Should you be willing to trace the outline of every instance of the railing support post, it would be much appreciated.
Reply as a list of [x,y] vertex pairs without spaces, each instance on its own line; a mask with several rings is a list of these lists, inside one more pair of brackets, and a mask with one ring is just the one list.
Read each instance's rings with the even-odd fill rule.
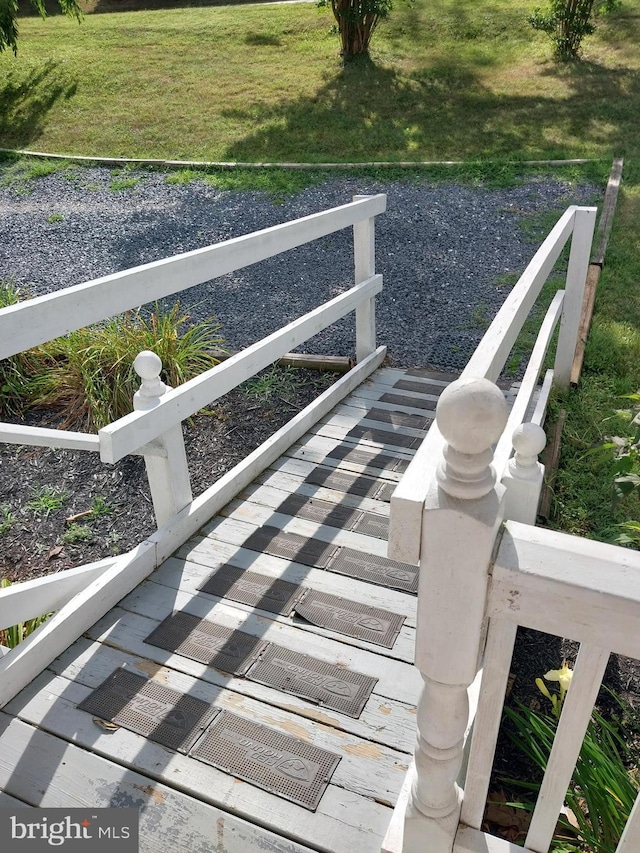
[[[354,242],[355,283],[356,285],[375,275],[375,217],[366,219],[353,224]],[[361,362],[376,350],[375,296],[360,305],[356,309],[356,362]],[[357,201],[368,196],[354,196],[352,201]]]
[[461,791],[457,783],[463,760],[464,739],[469,720],[468,688],[476,677],[485,634],[485,614],[491,558],[503,515],[503,487],[497,484],[490,448],[505,428],[508,412],[502,392],[489,380],[469,378],[455,381],[442,393],[436,411],[437,426],[447,442],[443,458],[424,504],[422,531],[415,661],[425,684],[417,707],[417,738],[412,786],[405,809],[401,853],[452,853],[460,813]]
[[561,391],[568,388],[578,338],[585,286],[589,263],[596,217],[596,208],[578,208],[575,212],[575,216],[567,274],[562,317],[554,368],[554,382]]
[[540,425],[528,422],[521,424],[514,430],[512,438],[515,454],[509,461],[501,483],[506,487],[505,506],[505,519],[533,525],[535,524],[544,474],[544,467],[538,460],[538,456],[546,446],[546,434]]
[[[149,482],[157,526],[161,527],[193,500],[181,424],[177,424],[161,435],[155,444],[161,446],[166,452],[166,456],[158,456],[157,451],[152,454],[144,454],[146,470]],[[160,398],[169,388],[160,378],[162,363],[159,357],[151,351],[141,351],[134,361],[134,368],[142,381],[139,390],[135,393],[133,403],[135,411],[145,411],[156,407],[160,402]]]

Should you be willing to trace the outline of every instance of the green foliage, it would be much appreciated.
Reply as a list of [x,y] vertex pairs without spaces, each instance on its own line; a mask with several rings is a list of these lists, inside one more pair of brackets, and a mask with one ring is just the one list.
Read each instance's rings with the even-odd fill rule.
[[[10,48],[13,52],[17,56],[17,49],[18,29],[17,25],[18,9],[18,0],[1,0],[0,5],[0,52]],[[79,22],[83,16],[77,0],[58,0],[58,5],[63,13],[76,18]],[[43,19],[47,16],[45,0],[31,0],[32,4]]]
[[348,60],[358,55],[368,54],[370,42],[374,32],[379,22],[388,16],[393,7],[393,0],[319,0],[318,5],[321,8],[330,6],[337,24],[337,28],[341,44],[341,54],[344,60]]
[[[638,727],[638,712],[611,693],[617,707],[617,713],[610,721],[594,710],[591,718],[577,764],[565,800],[566,804],[576,818],[578,829],[574,828],[565,815],[560,816],[559,825],[562,829],[562,836],[556,833],[557,844],[551,849],[578,852],[586,849],[606,853],[614,853],[638,792],[638,783],[627,767],[634,759],[625,731],[629,727]],[[506,733],[513,745],[541,770],[546,769],[558,722],[553,715],[533,710],[517,699],[514,708],[505,706],[505,716],[512,725],[506,728]],[[503,778],[504,783],[514,788],[519,788],[535,794],[540,789],[540,783]],[[533,810],[534,803],[526,801],[520,805],[528,810]]]
[[51,512],[59,509],[63,506],[68,496],[65,491],[53,486],[44,486],[34,491],[34,496],[27,504],[27,508],[36,514],[48,517]]
[[112,191],[120,191],[134,188],[141,180],[138,178],[116,178],[110,182],[109,189]]
[[304,382],[298,370],[292,367],[279,367],[274,365],[241,385],[241,389],[249,399],[262,404],[271,403],[278,399],[286,402],[293,395]]
[[[28,406],[33,395],[37,390],[41,366],[38,356],[32,352],[23,352],[0,361],[0,418],[6,418],[10,416],[21,416]],[[21,299],[22,294],[10,278],[8,281],[0,281],[0,309],[17,304]]]
[[551,0],[549,8],[547,12],[537,9],[531,14],[528,20],[534,28],[548,33],[554,43],[557,57],[564,61],[571,60],[577,58],[584,37],[591,35],[595,32],[595,16],[606,14],[612,11],[620,5],[620,0]]
[[97,518],[112,514],[115,512],[115,507],[109,502],[105,500],[102,496],[98,495],[93,499],[91,510],[91,518]]
[[[0,644],[9,648],[13,648],[30,634],[52,614],[46,614],[39,617],[19,623],[13,626],[0,630]],[[0,580],[0,590],[11,586],[11,582],[8,579],[4,578]]]
[[[141,382],[133,368],[134,357],[142,350],[153,350],[163,361],[163,380],[174,387],[219,363],[211,351],[220,351],[224,341],[218,333],[220,327],[214,317],[197,324],[187,325],[191,316],[182,312],[177,301],[170,310],[158,305],[149,316],[138,311],[130,312],[101,324],[81,329],[0,362],[0,414],[20,416],[30,407],[41,406],[52,408],[62,419],[61,427],[98,429],[132,410],[133,396]],[[0,307],[19,302],[19,291],[10,284],[0,285]]]
[[91,528],[85,524],[84,525],[75,522],[71,523],[62,536],[62,541],[66,544],[72,544],[91,541],[93,534]]
[[0,504],[0,536],[8,532],[16,522],[16,517],[11,511],[10,507],[5,504]]

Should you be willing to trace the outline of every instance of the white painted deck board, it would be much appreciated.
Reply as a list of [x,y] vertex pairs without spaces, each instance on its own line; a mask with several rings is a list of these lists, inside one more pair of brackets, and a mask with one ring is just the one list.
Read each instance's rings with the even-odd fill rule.
[[[391,387],[401,377],[444,388],[448,381],[406,377],[406,372],[384,367],[291,446],[192,538],[124,598],[7,705],[0,717],[0,755],[9,736],[14,746],[0,757],[0,806],[15,799],[28,805],[83,805],[101,806],[112,793],[140,800],[144,821],[157,822],[142,851],[167,851],[166,838],[176,837],[171,850],[243,852],[263,850],[284,853],[378,853],[415,746],[415,706],[423,683],[413,664],[416,616],[416,596],[243,548],[247,536],[263,524],[386,557],[386,541],[274,511],[289,494],[299,494],[388,517],[390,504],[303,481],[320,463],[328,471],[335,469],[393,484],[402,479],[399,473],[340,460],[326,460],[327,453],[342,442],[357,449],[410,461],[416,451],[393,445],[393,435],[421,438],[425,432],[367,418],[371,407],[428,416],[428,410],[379,402],[385,392],[435,403],[436,396]],[[340,762],[315,813],[123,729],[108,734],[75,705],[122,664],[145,676],[340,754]],[[145,643],[146,636],[173,610],[181,610],[379,679],[358,720],[264,685],[217,671],[200,663]],[[297,616],[284,617],[197,591],[215,567],[227,563],[405,616],[405,621],[392,650],[311,625]],[[356,424],[388,433],[384,444],[346,435]],[[20,767],[29,768],[27,780],[17,780]],[[39,771],[44,780],[46,794],[38,793]],[[42,750],[43,760],[29,748],[30,743]],[[176,832],[171,837],[173,812]],[[1,735],[3,722],[9,734]]]
[[[245,716],[243,701],[255,701],[265,706],[263,714],[268,716],[270,707],[291,715],[289,726],[307,739],[316,723],[334,730],[339,738],[346,732],[366,742],[406,753],[413,749],[415,737],[415,707],[374,692],[360,718],[355,719],[262,684],[225,674],[198,662],[144,643],[145,638],[159,623],[140,614],[121,611],[115,614],[107,625],[104,620],[89,633],[96,642],[84,638],[50,667],[59,675],[95,688],[116,668],[125,664],[140,674],[149,677],[168,669],[197,678],[211,685],[216,694],[216,705]],[[369,659],[368,672],[374,673],[377,667]],[[382,660],[377,666],[378,673],[383,667]],[[245,715],[253,714],[250,707]],[[304,653],[313,654],[308,647]],[[101,653],[96,652],[99,644]],[[304,719],[296,722],[298,716]]]
[[[181,589],[195,594],[199,586],[208,576],[212,569],[224,562],[294,582],[301,582],[311,588],[337,595],[374,607],[379,607],[397,613],[410,612],[393,647],[389,649],[312,625],[297,616],[289,617],[277,616],[240,603],[226,601],[231,607],[244,612],[255,612],[262,618],[274,619],[283,624],[294,624],[311,633],[333,638],[346,645],[364,648],[386,657],[412,663],[414,658],[415,638],[416,598],[403,593],[353,580],[344,576],[290,563],[279,558],[271,558],[272,562],[261,561],[267,555],[261,555],[260,562],[254,561],[256,553],[245,550],[239,551],[229,560],[221,559],[219,550],[209,551],[212,540],[201,540],[199,546],[189,552],[189,559],[171,558],[154,574],[154,581],[177,588],[177,582]],[[208,601],[222,600],[214,596],[206,595]],[[139,594],[135,589],[125,601]]]
[[[242,692],[264,689],[261,685],[247,685],[244,680],[222,674],[195,661],[191,661],[150,645],[140,646],[139,639],[144,640],[143,631],[149,632],[154,628],[148,620],[158,622],[175,609],[183,610],[199,618],[204,618],[233,629],[238,629],[265,640],[377,678],[373,697],[392,698],[403,704],[415,707],[422,683],[420,676],[412,665],[355,647],[349,647],[338,641],[323,636],[311,635],[298,625],[282,623],[235,608],[223,600],[218,601],[180,591],[150,581],[145,586],[144,597],[135,598],[131,595],[87,633],[94,640],[109,638],[109,643],[164,663],[170,657],[175,668],[187,667],[190,674],[206,672],[206,680],[229,686],[232,682],[238,682],[236,689]],[[126,641],[136,645],[126,645],[123,624],[133,633]],[[292,698],[290,694],[283,694],[282,701],[288,704]],[[313,707],[307,716],[314,718]],[[144,617],[144,624],[137,617]]]
[[[140,809],[140,853],[210,853],[214,844],[226,853],[242,853],[255,848],[271,853],[311,853],[310,849],[252,824],[228,812],[210,805],[50,734],[0,711],[0,785],[17,795],[0,794],[0,807],[15,808],[28,805],[47,808],[98,807],[122,806]],[[43,789],[43,778],[48,781]]]
[[[232,777],[208,765],[167,749],[123,728],[107,733],[92,721],[91,716],[75,707],[91,692],[89,688],[45,671],[7,706],[7,711],[22,720],[62,739],[69,741],[113,762],[212,805],[228,810],[242,818],[259,824],[267,828],[276,826],[279,833],[321,850],[348,850],[352,843],[356,851],[374,851],[390,812],[388,807],[334,785],[329,786],[312,820],[310,811]],[[206,691],[200,682],[200,689],[194,689],[193,694],[202,698]],[[368,821],[369,835],[362,825],[363,820]]]
[[373,513],[379,516],[389,517],[389,506],[386,502],[374,500],[336,491],[304,482],[304,479],[278,472],[274,472],[266,476],[259,478],[260,482],[256,483],[242,493],[240,497],[246,500],[266,507],[277,508],[286,497],[290,495],[302,496],[324,501],[338,506],[352,508]]

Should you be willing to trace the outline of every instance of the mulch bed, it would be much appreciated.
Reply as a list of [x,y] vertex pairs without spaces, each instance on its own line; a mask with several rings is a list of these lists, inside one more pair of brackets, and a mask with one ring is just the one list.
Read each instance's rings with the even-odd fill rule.
[[[114,465],[103,464],[96,453],[10,445],[1,445],[0,450],[0,507],[5,506],[15,520],[8,530],[0,535],[0,575],[15,583],[125,552],[153,533],[156,528],[143,457],[130,455]],[[193,494],[198,495],[238,463],[307,405],[335,380],[336,375],[300,370],[294,383],[286,380],[281,391],[263,401],[239,388],[217,401],[210,413],[199,415],[183,426]],[[91,539],[69,542],[69,518],[91,510],[95,498],[101,498],[113,509],[104,515],[79,517],[75,523],[90,528]],[[27,505],[47,486],[62,491],[67,495],[62,508],[50,511],[35,511]],[[29,414],[27,421],[31,425],[51,426],[51,412],[37,411]]]

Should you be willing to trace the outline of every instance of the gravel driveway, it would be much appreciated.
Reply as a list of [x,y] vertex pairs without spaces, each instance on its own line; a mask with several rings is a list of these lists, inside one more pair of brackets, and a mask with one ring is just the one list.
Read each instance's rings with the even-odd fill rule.
[[[124,177],[141,179],[133,188],[111,190],[112,174],[108,168],[80,168],[24,182],[0,185],[0,280],[10,278],[34,295],[54,291],[93,278],[189,250],[348,202],[356,194],[387,193],[388,211],[377,219],[376,236],[377,271],[384,275],[384,289],[377,302],[378,342],[387,344],[392,362],[402,366],[432,365],[447,370],[462,367],[507,294],[508,286],[497,286],[506,274],[521,273],[537,247],[521,227],[522,220],[553,211],[561,212],[571,203],[592,203],[599,189],[540,179],[506,191],[441,184],[434,186],[401,181],[384,182],[356,177],[331,177],[277,205],[264,193],[220,191],[197,180],[186,184],[166,184],[166,174],[139,170]],[[239,350],[348,288],[352,282],[352,242],[348,229],[306,246],[183,292],[179,297],[195,318],[214,314],[219,318],[228,347]],[[355,349],[354,321],[350,317],[305,344],[306,351],[349,356]],[[7,168],[0,166],[0,184]]]

